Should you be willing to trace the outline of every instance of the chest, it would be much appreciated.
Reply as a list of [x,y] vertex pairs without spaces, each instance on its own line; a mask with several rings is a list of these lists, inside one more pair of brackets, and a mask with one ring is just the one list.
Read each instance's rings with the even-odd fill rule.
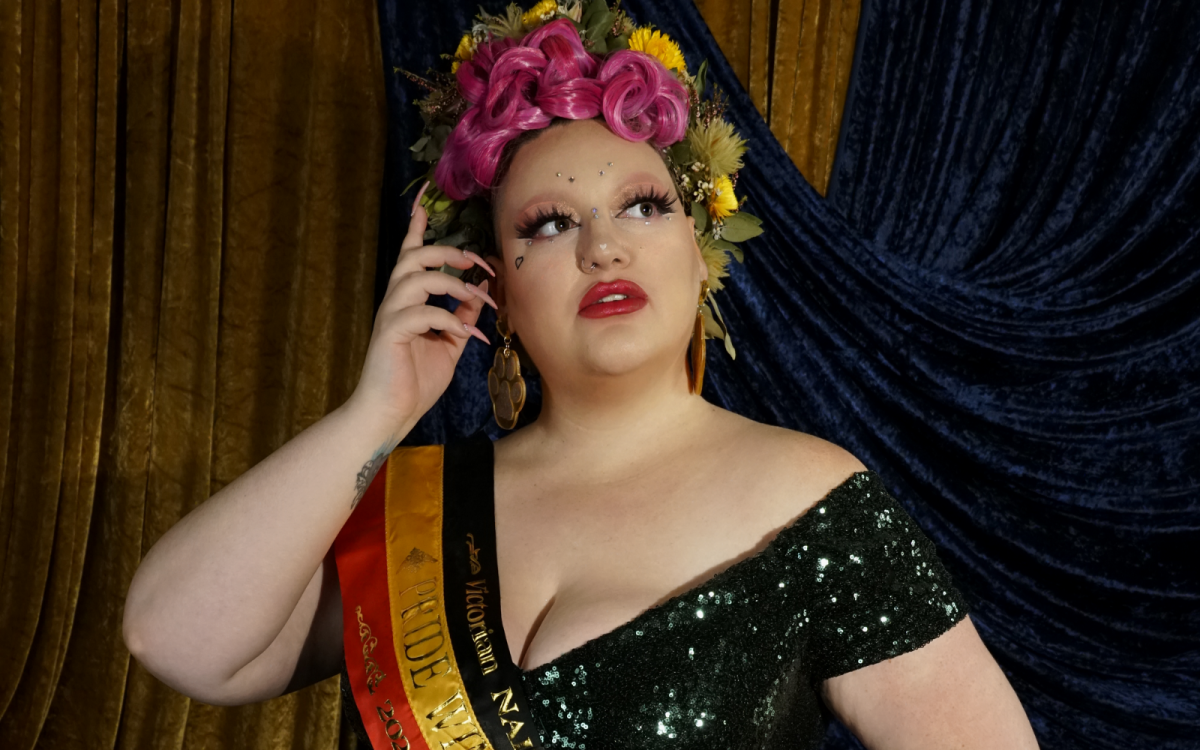
[[621,626],[657,604],[710,578],[713,574],[759,550],[788,519],[774,518],[769,508],[781,506],[767,495],[780,490],[754,471],[718,471],[710,461],[676,463],[657,471],[635,472],[609,482],[580,482],[548,472],[497,470],[495,480],[497,551],[503,597],[503,621],[511,653],[523,669],[537,666]]

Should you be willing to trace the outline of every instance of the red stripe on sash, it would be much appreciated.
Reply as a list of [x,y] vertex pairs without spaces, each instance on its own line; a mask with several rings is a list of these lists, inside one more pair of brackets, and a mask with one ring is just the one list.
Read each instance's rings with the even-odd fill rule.
[[394,647],[386,554],[385,505],[387,467],[386,460],[335,541],[335,555],[343,603],[345,656],[353,694],[366,731],[375,750],[429,750],[411,710],[404,688]]

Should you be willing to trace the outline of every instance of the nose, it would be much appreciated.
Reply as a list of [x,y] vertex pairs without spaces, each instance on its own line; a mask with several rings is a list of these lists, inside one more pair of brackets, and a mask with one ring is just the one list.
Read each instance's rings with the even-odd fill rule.
[[613,230],[611,219],[601,211],[595,210],[591,218],[585,220],[582,242],[578,246],[578,258],[581,271],[585,273],[594,273],[613,267],[627,267],[630,261],[629,250]]

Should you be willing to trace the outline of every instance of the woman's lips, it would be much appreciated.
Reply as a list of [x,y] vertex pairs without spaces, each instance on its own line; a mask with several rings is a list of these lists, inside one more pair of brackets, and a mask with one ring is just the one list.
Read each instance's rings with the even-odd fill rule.
[[637,311],[644,307],[648,301],[643,298],[631,297],[625,299],[608,302],[601,302],[586,306],[579,311],[579,316],[587,318],[600,318],[630,313]]

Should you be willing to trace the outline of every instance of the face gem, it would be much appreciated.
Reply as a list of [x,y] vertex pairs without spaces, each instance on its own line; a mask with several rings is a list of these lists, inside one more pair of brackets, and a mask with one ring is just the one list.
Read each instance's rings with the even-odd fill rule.
[[563,173],[559,172],[555,174],[557,177],[561,177]]
[[600,175],[604,175],[605,173],[605,171],[604,170],[600,170],[599,173]]
[[606,243],[603,243],[598,246],[603,250],[604,249],[606,249],[607,245]]
[[613,167],[613,162],[608,162],[607,165],[611,167],[612,165]]
[[569,178],[569,182],[572,182],[572,184],[575,180],[576,179],[572,176],[570,177]]
[[523,256],[518,256],[515,260],[515,266],[518,270],[520,268],[522,264],[524,259]]

